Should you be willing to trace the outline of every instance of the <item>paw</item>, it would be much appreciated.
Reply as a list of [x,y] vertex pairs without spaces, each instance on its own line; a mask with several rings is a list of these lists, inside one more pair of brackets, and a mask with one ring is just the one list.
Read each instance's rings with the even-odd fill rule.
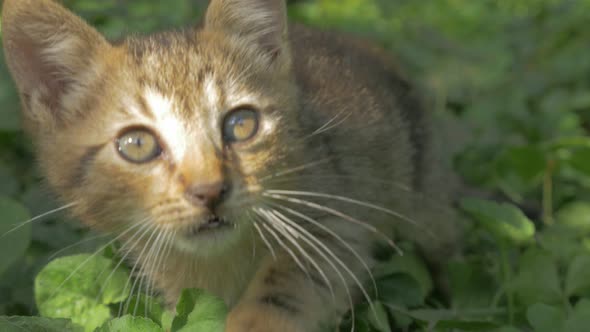
[[287,314],[258,305],[240,305],[229,313],[226,325],[225,332],[309,332],[297,323],[295,317],[291,317]]

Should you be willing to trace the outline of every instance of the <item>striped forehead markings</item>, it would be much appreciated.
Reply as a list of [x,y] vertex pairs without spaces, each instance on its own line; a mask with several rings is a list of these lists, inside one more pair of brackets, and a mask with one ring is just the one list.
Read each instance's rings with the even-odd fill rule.
[[160,93],[156,90],[148,87],[144,92],[145,100],[148,108],[155,118],[153,126],[158,130],[159,134],[166,142],[166,144],[173,154],[174,159],[179,159],[183,157],[186,151],[186,128],[183,123],[174,110],[174,101]]

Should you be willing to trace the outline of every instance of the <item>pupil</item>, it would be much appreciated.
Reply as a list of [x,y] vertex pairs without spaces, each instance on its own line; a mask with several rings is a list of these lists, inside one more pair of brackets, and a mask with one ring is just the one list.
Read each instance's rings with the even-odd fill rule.
[[141,137],[137,137],[139,138],[136,138],[136,146],[140,148],[143,144],[143,139]]

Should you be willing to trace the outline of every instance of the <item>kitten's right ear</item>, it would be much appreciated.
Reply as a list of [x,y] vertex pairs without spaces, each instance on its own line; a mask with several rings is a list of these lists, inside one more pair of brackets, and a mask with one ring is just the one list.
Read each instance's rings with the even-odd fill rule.
[[62,97],[69,91],[84,83],[81,77],[84,72],[89,70],[93,54],[103,47],[108,47],[108,43],[99,33],[89,26],[81,19],[60,5],[51,0],[4,0],[2,11],[2,26],[4,50],[6,61],[22,98],[33,98],[58,115],[62,102]]
[[223,31],[227,33],[239,36],[243,39],[257,45],[262,51],[261,55],[274,60],[281,57],[284,62],[288,63],[290,58],[287,39],[287,12],[285,0],[211,0],[205,16],[205,28]]

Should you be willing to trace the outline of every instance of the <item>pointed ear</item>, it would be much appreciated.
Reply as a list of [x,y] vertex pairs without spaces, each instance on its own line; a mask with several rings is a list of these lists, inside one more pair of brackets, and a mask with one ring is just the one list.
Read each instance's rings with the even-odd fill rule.
[[[23,98],[35,98],[52,111],[57,112],[61,105],[61,98],[77,84],[83,83],[81,79],[82,74],[89,69],[92,57],[99,48],[109,46],[101,35],[72,13],[52,0],[4,0],[2,15],[2,21],[3,41],[6,61],[20,93]],[[24,105],[28,102],[23,100]]]
[[210,4],[205,17],[205,29],[211,29],[224,31],[228,33],[236,35],[258,45],[266,53],[273,59],[288,54],[287,17],[285,0],[211,0]]

